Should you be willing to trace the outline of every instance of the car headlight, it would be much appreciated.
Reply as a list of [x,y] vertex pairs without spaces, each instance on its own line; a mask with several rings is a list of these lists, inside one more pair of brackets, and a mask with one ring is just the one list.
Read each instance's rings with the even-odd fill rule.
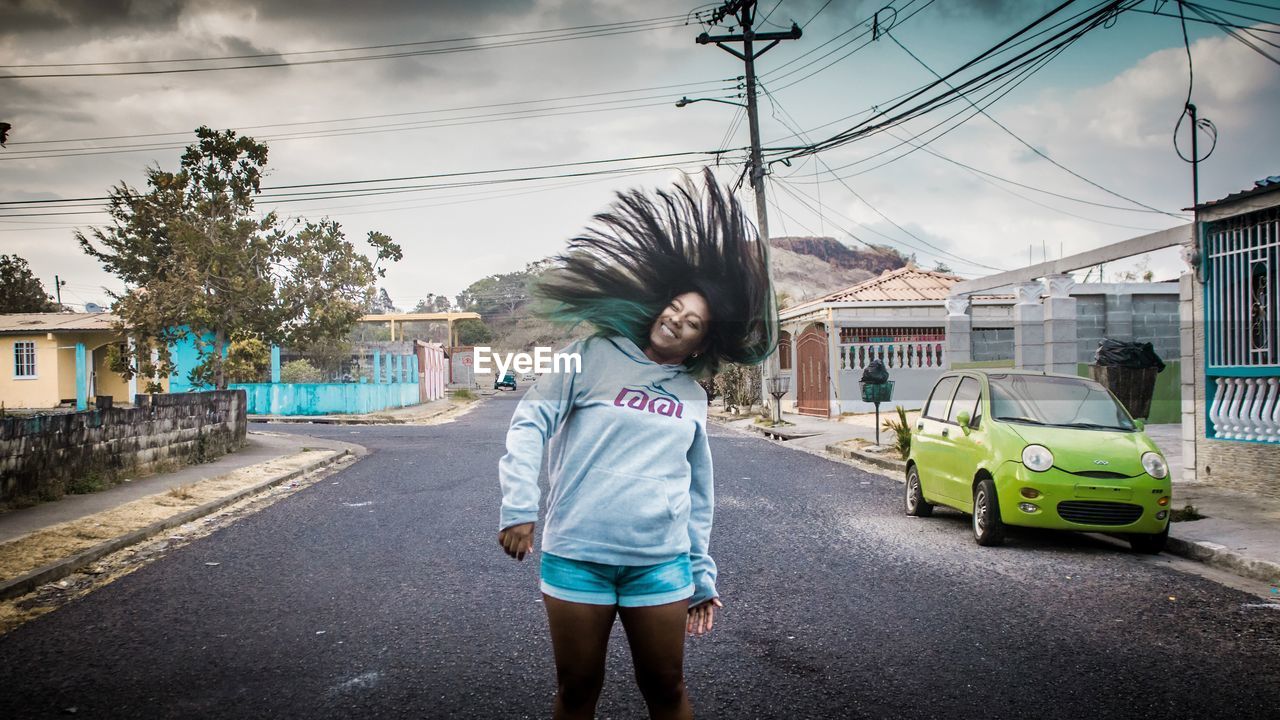
[[1022,460],[1024,465],[1029,469],[1039,472],[1043,472],[1049,469],[1053,466],[1054,459],[1052,453],[1044,446],[1032,444],[1025,447],[1022,454]]
[[1164,479],[1168,474],[1168,467],[1166,462],[1162,456],[1155,452],[1145,452],[1141,458],[1141,463],[1148,474],[1157,479]]

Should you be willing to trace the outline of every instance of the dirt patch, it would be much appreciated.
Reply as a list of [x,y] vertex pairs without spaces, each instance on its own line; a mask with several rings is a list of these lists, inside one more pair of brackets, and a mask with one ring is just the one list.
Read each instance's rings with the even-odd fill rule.
[[[104,557],[97,562],[61,580],[41,586],[28,595],[0,602],[0,636],[24,623],[58,608],[163,557],[169,551],[184,546],[301,490],[316,484],[355,461],[354,457],[348,457],[321,470],[248,496],[209,515],[192,521]],[[289,463],[305,455],[305,461],[299,460],[295,468],[330,451],[307,451],[272,463]],[[40,535],[34,534],[0,546],[0,550]],[[169,506],[167,517],[188,508],[184,505]],[[152,496],[135,502],[140,503],[158,497]],[[254,481],[261,481],[263,475],[259,472]],[[99,541],[87,541],[86,547],[95,544]]]
[[331,454],[330,450],[305,450],[298,453],[254,466],[239,469],[223,475],[158,493],[81,519],[53,526],[0,545],[0,579],[11,579],[119,536],[175,515],[186,510],[228,495],[260,482],[269,476],[297,469]]

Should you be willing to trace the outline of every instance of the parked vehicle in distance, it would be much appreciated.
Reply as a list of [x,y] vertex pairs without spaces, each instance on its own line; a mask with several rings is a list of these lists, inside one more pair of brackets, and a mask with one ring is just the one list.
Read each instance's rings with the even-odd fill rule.
[[507,373],[501,377],[495,380],[494,387],[495,390],[499,390],[503,388],[508,388],[513,391],[517,389],[516,377],[511,373]]
[[995,369],[948,372],[938,380],[913,430],[906,471],[905,508],[907,514],[927,518],[935,505],[945,505],[971,514],[974,539],[984,547],[1002,544],[1006,525],[1123,534],[1136,552],[1159,553],[1166,544],[1172,499],[1170,473],[1162,453],[1106,387],[1085,377]]

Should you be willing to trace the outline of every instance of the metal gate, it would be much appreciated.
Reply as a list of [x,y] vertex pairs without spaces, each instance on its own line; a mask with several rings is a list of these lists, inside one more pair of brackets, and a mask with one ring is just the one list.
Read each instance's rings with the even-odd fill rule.
[[796,342],[796,353],[797,411],[802,414],[829,417],[829,378],[827,334],[824,325],[816,324],[810,326],[800,334]]

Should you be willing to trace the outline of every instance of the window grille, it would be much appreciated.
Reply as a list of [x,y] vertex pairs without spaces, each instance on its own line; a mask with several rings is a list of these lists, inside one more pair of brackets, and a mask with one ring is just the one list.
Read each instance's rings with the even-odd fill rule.
[[14,343],[14,378],[31,378],[36,377],[35,343],[30,341],[20,341]]
[[1205,233],[1206,280],[1205,291],[1207,364],[1211,368],[1231,368],[1280,367],[1280,345],[1277,341],[1279,317],[1277,304],[1280,266],[1280,209],[1270,209],[1210,224]]

